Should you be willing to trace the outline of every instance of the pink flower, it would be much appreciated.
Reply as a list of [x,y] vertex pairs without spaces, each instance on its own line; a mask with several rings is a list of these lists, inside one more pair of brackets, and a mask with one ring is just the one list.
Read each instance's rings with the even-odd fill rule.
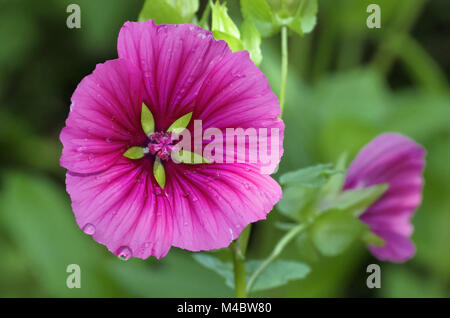
[[[223,131],[227,128],[279,128],[280,151],[275,166],[282,155],[283,123],[279,118],[280,112],[278,101],[262,72],[252,63],[247,52],[232,53],[224,41],[216,41],[210,32],[192,24],[176,25],[156,25],[151,21],[137,23],[127,22],[121,29],[118,40],[118,58],[98,65],[92,74],[85,77],[77,87],[71,99],[71,110],[60,137],[64,147],[60,163],[67,169],[66,184],[77,223],[84,231],[119,257],[126,259],[132,256],[144,259],[152,255],[158,258],[164,257],[172,246],[195,251],[221,248],[229,245],[249,223],[263,219],[281,197],[281,187],[267,174],[261,173],[262,163],[238,163],[176,164],[170,157],[175,141],[168,129],[177,119],[191,113],[192,117],[186,129],[192,132],[195,120],[202,120],[203,131],[212,126]],[[144,102],[155,119],[152,134],[146,134],[141,123]],[[142,151],[139,158],[133,160],[123,154],[133,147]],[[165,183],[155,179],[155,161],[163,171]]]
[[415,248],[410,238],[413,230],[410,220],[414,212],[421,202],[423,181],[422,175],[425,162],[425,150],[412,140],[402,135],[394,133],[386,133],[377,137],[362,149],[350,166],[347,175],[344,190],[370,186],[384,183],[388,185],[387,191],[361,215],[360,219],[370,226],[371,231],[386,241],[384,246],[369,246],[370,251],[380,260],[387,260],[395,262],[403,262],[414,256]]

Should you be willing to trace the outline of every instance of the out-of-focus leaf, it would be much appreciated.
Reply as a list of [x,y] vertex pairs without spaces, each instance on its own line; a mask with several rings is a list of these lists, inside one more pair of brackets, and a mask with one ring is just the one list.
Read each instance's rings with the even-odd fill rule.
[[246,18],[243,22],[241,26],[241,31],[243,48],[249,51],[250,57],[255,64],[258,65],[261,63],[263,57],[261,50],[261,37],[251,18]]
[[314,166],[305,168],[283,174],[280,178],[280,183],[284,186],[282,199],[279,202],[277,206],[280,211],[285,215],[293,219],[301,222],[305,221],[317,211],[316,207],[315,207],[317,196],[321,187],[325,185],[329,178],[336,173],[332,164],[321,164]]
[[187,22],[191,22],[196,12],[198,11],[199,7],[199,0],[166,0],[170,5],[178,11],[186,23]]
[[334,256],[341,253],[360,235],[361,235],[365,227],[351,212],[343,210],[331,210],[318,217],[314,224],[310,227],[309,232],[316,247],[323,255],[330,256]]
[[288,27],[293,31],[301,35],[306,33],[310,33],[314,28],[316,24],[317,20],[318,3],[317,0],[302,0],[298,9],[295,15],[292,20],[288,23]]
[[347,190],[342,192],[333,199],[323,201],[319,203],[319,210],[324,211],[331,209],[346,210],[351,211],[356,216],[360,215],[385,192],[388,188],[388,184],[382,184],[374,186],[356,189]]
[[[259,291],[273,288],[281,286],[292,280],[304,278],[310,271],[310,269],[306,264],[294,261],[281,260],[277,260],[267,267],[265,271],[258,278],[253,286],[252,291]],[[231,262],[225,262],[216,257],[206,254],[198,253],[193,255],[194,259],[204,266],[214,271],[225,279],[225,284],[234,290],[234,281],[233,266]],[[247,262],[246,263],[247,280],[250,277],[251,273],[257,269],[261,263],[261,261],[252,260]]]
[[320,258],[321,255],[315,246],[313,242],[311,237],[307,233],[303,233],[297,237],[295,242],[296,242],[298,253],[301,259],[310,262],[317,262]]
[[245,19],[253,19],[254,23],[260,34],[264,37],[270,36],[275,33],[279,29],[279,25],[276,24],[271,8],[268,4],[266,0],[241,0],[241,12]]
[[159,261],[152,258],[147,260],[131,259],[126,262],[111,261],[104,265],[106,270],[115,280],[120,288],[133,297],[230,297],[233,293],[229,288],[224,285],[222,279],[208,269],[201,266],[191,257],[191,253],[172,249],[169,254]]
[[284,215],[298,222],[306,221],[311,213],[315,212],[315,208],[314,206],[317,195],[318,189],[314,188],[305,187],[299,186],[292,186],[288,187],[285,187],[283,191],[283,195],[282,199],[278,202],[277,207],[280,212]]
[[233,265],[229,262],[224,262],[218,258],[211,255],[206,254],[202,253],[193,254],[194,259],[206,268],[210,269],[215,272],[221,276],[225,279],[225,284],[233,289],[234,287],[234,282]]
[[437,279],[431,279],[431,277],[427,276],[422,273],[418,274],[404,267],[395,267],[392,265],[386,265],[382,272],[382,282],[379,291],[382,297],[394,298],[398,297],[405,298],[410,298],[437,297],[435,298],[449,297],[448,286],[445,281]]
[[[252,287],[251,292],[259,291],[278,287],[283,285],[287,283],[292,280],[296,280],[301,279],[305,277],[309,274],[310,270],[309,266],[303,263],[295,261],[285,260],[277,260],[268,266],[264,272],[259,276]],[[257,269],[261,265],[262,261],[251,260],[246,263],[246,268],[247,272],[251,273]]]
[[362,240],[366,243],[370,245],[378,246],[382,246],[385,245],[385,241],[380,237],[371,231],[369,230],[367,230],[362,236]]
[[303,187],[316,188],[324,185],[328,178],[336,172],[333,168],[333,164],[320,164],[315,166],[304,168],[294,171],[283,174],[280,178],[280,183],[284,185],[298,185]]
[[[79,229],[70,210],[70,205],[63,192],[51,182],[45,179],[24,174],[11,172],[2,177],[1,212],[0,219],[17,248],[25,255],[28,263],[33,264],[32,273],[41,286],[50,296],[59,297],[81,297],[113,295],[116,291],[114,287],[104,283],[105,276],[101,271],[102,257],[109,253],[104,247],[96,243]],[[68,289],[66,285],[66,280],[68,276],[66,269],[69,264],[78,264],[81,269],[81,288]]]
[[146,0],[137,20],[140,21],[145,21],[150,19],[154,20],[156,24],[181,24],[186,22],[183,18],[180,12],[175,9],[168,1],[162,0]]

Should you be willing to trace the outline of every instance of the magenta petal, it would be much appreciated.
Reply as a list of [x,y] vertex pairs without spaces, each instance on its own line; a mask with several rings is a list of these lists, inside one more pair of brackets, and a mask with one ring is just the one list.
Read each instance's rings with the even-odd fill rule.
[[200,88],[204,83],[204,79],[218,62],[227,54],[232,53],[224,41],[217,41],[213,38],[212,33],[192,24],[172,25],[157,25],[151,20],[145,22],[126,22],[120,32],[118,42],[118,53],[120,58],[127,59],[139,68],[143,72],[146,91],[146,103],[155,116],[155,120],[158,124],[158,129],[167,129],[174,120],[191,111],[196,105],[195,100]]
[[128,62],[124,60],[111,60],[97,66],[93,73],[85,77],[78,86],[72,97],[71,111],[60,136],[61,141],[64,147],[60,161],[61,165],[72,172],[81,173],[95,173],[106,169],[116,162],[130,146],[142,143],[146,139],[140,124],[140,114],[143,97],[143,85],[140,71]]
[[172,163],[172,167],[168,170],[173,181],[170,185],[169,196],[173,211],[174,223],[174,246],[194,251],[216,249],[228,246],[232,240],[238,238],[241,231],[250,223],[266,218],[266,214],[271,211],[275,203],[281,199],[281,189],[278,183],[269,176],[260,174],[258,169],[245,165],[207,164],[200,167],[184,167]]
[[420,205],[422,197],[423,177],[425,150],[412,140],[402,135],[388,132],[377,137],[362,149],[349,168],[345,183],[344,190],[369,186],[384,183],[388,184],[389,188],[378,201],[373,204],[361,215],[360,219],[370,226],[371,230],[385,240],[386,244],[382,247],[370,246],[370,250],[379,259],[397,262],[405,261],[414,254],[414,247],[409,238],[413,230],[410,220],[416,208]]
[[[156,25],[151,21],[136,23],[126,22],[120,32],[118,42],[119,59],[100,64],[92,74],[84,78],[72,97],[72,110],[60,137],[64,146],[61,165],[67,168],[66,182],[77,222],[83,230],[118,256],[124,258],[134,257],[165,256],[171,245],[195,251],[226,247],[250,223],[264,218],[281,196],[280,186],[268,176],[276,167],[283,153],[282,148],[284,125],[281,119],[278,101],[262,72],[251,61],[247,52],[232,53],[224,41],[216,41],[210,32],[193,25]],[[143,132],[140,121],[142,101],[150,109],[155,121],[155,134],[162,133],[178,118],[192,111],[192,119],[186,129],[192,135],[196,120],[203,120],[202,134],[209,128],[214,127],[223,140],[226,128],[267,129],[266,146],[270,162],[235,163],[186,165],[173,163],[168,155],[174,145],[168,144],[162,148],[151,142]],[[152,172],[155,156],[161,158],[166,177],[164,190],[158,187]],[[130,146],[147,147],[143,158],[133,161],[122,156]],[[245,140],[236,147],[249,151],[253,146]],[[222,155],[223,149],[216,149],[209,153]]]
[[369,249],[373,254],[376,257],[380,260],[385,260],[399,263],[404,262],[411,258],[415,253],[415,249],[414,245],[409,238],[403,235],[394,232],[388,231],[373,231],[385,240],[387,244],[381,247],[373,246],[369,246]]
[[107,246],[110,251],[118,256],[123,256],[127,258],[131,256],[144,259],[152,255],[158,258],[165,256],[172,245],[173,221],[172,213],[168,199],[154,183],[152,175],[148,173],[149,169],[147,165],[138,166],[124,158],[119,160],[116,164],[103,173],[89,176],[83,175],[78,175],[68,172],[66,176],[66,186],[72,200],[72,206],[78,225],[87,233],[93,235],[94,240]]
[[[119,57],[126,59],[142,70],[146,91],[145,101],[155,116],[158,129],[166,129],[172,122],[188,112],[194,112],[194,120],[202,120],[203,130],[213,127],[221,130],[223,135],[222,145],[225,145],[225,128],[262,129],[267,129],[267,146],[271,146],[271,138],[276,138],[277,154],[272,158],[270,163],[252,162],[264,168],[263,173],[269,174],[274,171],[283,153],[283,142],[284,124],[280,118],[280,109],[278,99],[272,91],[266,78],[259,68],[254,65],[246,51],[232,53],[224,41],[216,41],[210,32],[191,24],[177,25],[156,25],[151,20],[138,23],[129,22],[125,23],[119,35],[118,46]],[[246,153],[241,149],[249,149],[248,144],[238,144],[236,153]],[[278,130],[278,136],[272,136],[271,128]],[[192,132],[193,121],[188,128]]]

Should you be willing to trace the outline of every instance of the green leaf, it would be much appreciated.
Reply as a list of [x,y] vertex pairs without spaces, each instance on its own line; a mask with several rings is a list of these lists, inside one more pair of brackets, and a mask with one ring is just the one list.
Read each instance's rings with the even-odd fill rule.
[[199,7],[199,0],[167,0],[165,1],[171,5],[171,6],[177,10],[184,20],[186,22],[191,22],[193,19],[196,12],[198,11]]
[[154,132],[155,125],[154,118],[151,112],[147,106],[143,103],[142,102],[141,121],[141,125],[144,131],[147,136]]
[[244,20],[250,18],[253,20],[256,27],[261,35],[265,37],[269,36],[273,34],[279,30],[279,25],[276,24],[271,7],[269,5],[266,0],[241,0],[241,10]]
[[293,31],[301,35],[305,33],[310,33],[314,28],[316,24],[317,20],[318,3],[317,0],[302,0],[298,9],[293,19],[288,23],[288,27]]
[[180,152],[172,152],[171,155],[172,160],[176,163],[193,164],[200,164],[211,163],[211,161],[198,154],[194,152],[183,150],[178,151]]
[[324,185],[331,175],[335,174],[337,172],[332,168],[333,164],[320,164],[315,166],[305,168],[283,174],[280,178],[280,183],[284,185],[293,185],[305,187],[316,188]]
[[300,222],[305,222],[316,213],[317,209],[315,205],[322,186],[326,184],[330,177],[334,175],[337,171],[333,169],[332,164],[321,164],[319,165],[305,168],[283,174],[280,178],[280,182],[283,186],[283,196],[277,205],[278,209],[286,216]]
[[193,112],[191,112],[182,116],[173,122],[167,130],[167,132],[181,133],[188,125],[192,117]]
[[122,155],[125,156],[126,158],[133,159],[139,159],[144,157],[144,148],[136,146],[134,146],[130,148]]
[[226,4],[221,5],[218,0],[216,3],[212,7],[212,32],[217,31],[221,32],[238,39],[240,38],[240,33],[238,28],[229,16],[227,12]]
[[344,191],[332,200],[328,201],[324,201],[319,204],[319,210],[324,211],[331,209],[349,210],[356,216],[360,215],[372,204],[381,197],[388,188],[388,184],[380,184],[374,186]]
[[241,0],[241,9],[244,17],[251,16],[255,19],[262,21],[268,22],[272,22],[273,14],[271,9],[268,3],[264,0]]
[[[115,260],[114,256],[107,255],[106,249],[80,230],[75,222],[68,197],[61,185],[47,178],[29,173],[8,170],[1,175],[0,208],[0,224],[3,236],[18,254],[21,258],[14,263],[15,268],[23,267],[22,262],[26,264],[24,274],[28,279],[28,286],[33,285],[30,290],[20,290],[18,295],[39,295],[49,297],[98,297],[102,295],[106,297],[113,297],[117,292],[117,288],[107,283],[114,277],[103,273],[105,262],[109,257]],[[81,288],[68,289],[65,283],[68,276],[66,269],[68,265],[75,263],[81,267]],[[16,284],[20,277],[11,277]],[[8,291],[2,289],[2,295],[7,295]]]
[[377,246],[384,246],[385,244],[385,240],[368,229],[362,236],[362,240],[366,243],[370,245]]
[[154,162],[153,168],[153,172],[155,179],[160,187],[162,188],[160,189],[164,189],[166,180],[165,170],[164,167],[159,158],[156,158]]
[[283,189],[283,195],[281,199],[277,205],[278,210],[284,215],[298,222],[302,222],[307,220],[315,211],[315,207],[314,207],[317,195],[318,190],[314,188],[298,186],[288,186]]
[[248,51],[249,51],[250,57],[255,64],[258,65],[262,62],[262,54],[260,46],[261,46],[261,36],[254,24],[253,20],[250,18],[246,18],[243,22],[241,26],[242,42],[243,48]]
[[181,24],[186,22],[183,18],[181,14],[165,0],[146,0],[137,20],[140,21],[145,21],[151,19],[153,19],[156,24]]
[[298,254],[301,260],[304,260],[308,262],[315,262],[319,261],[321,256],[319,252],[315,246],[312,240],[312,239],[308,233],[302,233],[297,237],[295,241],[298,248]]
[[[305,264],[296,261],[284,260],[277,260],[268,266],[264,272],[259,276],[252,287],[251,291],[259,291],[273,288],[282,286],[292,280],[296,280],[301,279],[305,277],[309,274],[310,270],[309,266]],[[251,260],[246,263],[246,269],[249,274],[254,271],[261,265],[262,261]]]
[[361,235],[365,227],[365,225],[356,218],[350,211],[340,210],[331,210],[321,215],[320,215],[310,228],[308,233],[310,234],[313,241],[318,250],[324,255],[329,256],[334,256],[343,252],[357,237]]
[[321,191],[321,195],[325,198],[334,198],[340,193],[345,182],[346,172],[347,153],[343,153],[338,159],[336,163],[335,168],[336,173],[331,176],[327,182],[323,187]]
[[[305,264],[295,261],[277,260],[266,268],[266,269],[258,278],[253,286],[252,291],[259,291],[277,287],[284,285],[289,281],[304,278],[310,272],[310,268]],[[193,254],[194,259],[204,266],[214,271],[225,279],[225,284],[234,290],[234,281],[233,266],[231,262],[225,262],[216,257],[202,253]],[[262,261],[251,260],[246,263],[247,280],[250,277],[251,273],[255,271],[260,265]]]
[[242,43],[241,40],[229,34],[219,31],[213,31],[213,35],[216,40],[224,40],[228,45],[232,52],[235,52],[243,50],[244,48]]
[[229,262],[224,262],[216,257],[203,253],[193,253],[193,258],[202,265],[207,268],[215,272],[221,276],[225,279],[225,284],[230,288],[234,289],[234,282],[233,265]]

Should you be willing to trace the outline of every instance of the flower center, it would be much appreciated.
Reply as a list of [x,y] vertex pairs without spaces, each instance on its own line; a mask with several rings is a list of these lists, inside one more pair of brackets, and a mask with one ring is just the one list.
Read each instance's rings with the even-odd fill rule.
[[148,149],[150,154],[154,155],[158,157],[162,160],[168,160],[175,144],[173,143],[175,142],[172,138],[172,132],[156,132],[149,135],[148,140]]

